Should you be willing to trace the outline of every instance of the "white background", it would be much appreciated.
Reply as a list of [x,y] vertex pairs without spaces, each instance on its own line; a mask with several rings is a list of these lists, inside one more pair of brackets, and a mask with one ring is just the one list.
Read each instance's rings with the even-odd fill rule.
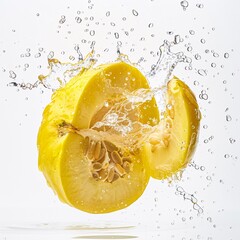
[[[181,7],[180,2],[175,0],[155,1],[146,0],[142,1],[75,1],[28,1],[0,0],[0,151],[0,239],[39,239],[43,236],[52,239],[68,239],[72,237],[101,239],[113,237],[117,239],[134,237],[141,239],[239,239],[240,206],[239,163],[240,154],[239,141],[240,128],[239,63],[240,53],[239,10],[240,6],[237,0],[190,1],[186,11]],[[9,76],[9,71],[13,71],[17,74],[15,81],[19,83],[36,82],[38,74],[47,74],[47,56],[50,51],[54,51],[55,57],[66,62],[70,55],[77,57],[74,47],[77,43],[84,56],[90,51],[90,41],[96,41],[95,49],[100,55],[100,62],[115,60],[117,41],[122,41],[122,52],[127,53],[133,62],[143,57],[147,60],[143,65],[145,72],[157,59],[156,54],[164,39],[172,40],[178,33],[185,41],[177,46],[172,51],[182,51],[192,58],[193,71],[187,71],[184,64],[178,66],[174,73],[190,85],[198,98],[203,116],[198,147],[193,160],[202,170],[198,170],[193,167],[187,168],[181,181],[169,185],[167,182],[151,181],[143,196],[129,208],[112,214],[100,215],[86,214],[61,203],[47,186],[44,178],[38,170],[36,138],[41,119],[42,111],[50,99],[51,91],[44,89],[24,90],[6,86],[13,80]],[[176,185],[183,187],[187,193],[194,194],[205,213],[198,216],[191,202],[176,194]],[[198,97],[201,91],[206,91],[209,99],[203,100]],[[199,69],[207,69],[207,76],[202,76],[197,73]],[[66,16],[66,22],[59,24],[62,15]],[[188,52],[185,44],[190,44],[193,50]],[[193,58],[196,53],[201,55],[200,61]],[[82,23],[76,23],[76,17],[82,17]],[[132,9],[138,11],[138,16],[133,16]],[[226,115],[231,115],[231,121],[226,121]],[[198,8],[195,4],[203,4],[204,8]],[[91,30],[95,30],[95,36],[89,35]],[[25,56],[29,47],[31,56]],[[196,34],[190,35],[189,30],[194,30]],[[229,53],[229,58],[224,58],[224,53]],[[115,37],[114,33],[119,33],[119,40]],[[212,50],[220,56],[215,58]],[[234,139],[235,143],[230,143],[230,138]],[[149,23],[153,23],[153,27],[149,28]],[[167,34],[171,30],[175,35]],[[105,15],[110,10],[110,17]],[[217,67],[210,67],[213,62]],[[25,71],[25,64],[30,64]],[[205,39],[205,43],[201,43],[201,39]],[[37,57],[39,52],[42,57]],[[94,19],[90,20],[91,15]]]

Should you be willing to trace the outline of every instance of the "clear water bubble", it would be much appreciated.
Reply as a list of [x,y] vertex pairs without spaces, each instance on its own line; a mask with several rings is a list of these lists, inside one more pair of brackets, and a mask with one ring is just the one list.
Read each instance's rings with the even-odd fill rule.
[[66,21],[66,16],[62,15],[59,21],[59,24],[64,24]]
[[106,17],[109,17],[110,15],[110,11],[107,11],[106,13]]
[[201,59],[201,55],[199,54],[195,54],[194,56],[196,60],[200,60]]
[[208,96],[205,90],[202,90],[199,96],[199,98],[204,100],[208,100]]
[[208,181],[212,181],[212,177],[208,175],[206,178]]
[[179,44],[180,42],[180,38],[181,40],[180,35],[175,35],[174,38],[174,44]]
[[50,51],[48,55],[48,59],[50,59],[54,57],[54,52],[52,51]]
[[148,26],[150,28],[151,28],[155,25],[153,23],[149,23]]
[[232,122],[232,117],[230,115],[226,115],[226,121],[230,122],[231,120]]
[[200,41],[203,45],[204,44],[206,43],[206,40],[202,38]]
[[229,58],[229,53],[225,52],[227,53],[224,53],[224,58],[227,58],[225,59]]
[[75,20],[77,23],[81,23],[82,22],[82,18],[78,16],[77,17],[76,15]]
[[205,6],[203,4],[199,3],[195,5],[197,6],[195,7],[199,8],[203,8]]
[[95,34],[95,30],[92,30],[88,33],[92,36],[96,35]]
[[199,75],[203,76],[207,76],[207,70],[205,69],[206,70],[202,69],[200,69],[197,71]]
[[119,39],[119,33],[115,32],[114,35],[116,39]]
[[33,56],[36,58],[37,58],[41,57],[41,53],[38,53]]
[[6,86],[13,87],[17,87],[19,85],[15,82],[11,82]]
[[189,32],[191,35],[195,35],[195,31],[193,30],[189,30]]
[[215,68],[216,67],[216,63],[211,63],[211,67]]
[[11,79],[15,79],[17,76],[15,72],[11,70],[9,72],[9,76]]
[[188,1],[184,0],[180,2],[180,4],[185,12],[185,10],[186,10],[189,5]]
[[236,142],[236,140],[232,138],[229,138],[230,143],[232,144]]
[[224,157],[225,159],[226,157],[226,159],[230,157],[230,155],[229,154],[225,154]]
[[213,52],[213,56],[217,58],[219,57],[219,54],[215,52]]
[[133,8],[132,13],[134,16],[138,16],[139,15],[137,11],[134,9]]

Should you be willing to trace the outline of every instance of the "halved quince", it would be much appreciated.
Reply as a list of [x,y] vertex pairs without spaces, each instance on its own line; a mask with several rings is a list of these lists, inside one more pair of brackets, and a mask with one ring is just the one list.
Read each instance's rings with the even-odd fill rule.
[[[39,168],[43,173],[49,185],[63,202],[81,210],[92,213],[106,213],[127,207],[141,196],[149,180],[149,174],[140,153],[130,151],[120,140],[121,136],[110,124],[106,127],[98,127],[94,126],[103,120],[106,113],[117,107],[117,102],[124,101],[123,92],[130,92],[142,88],[149,88],[146,78],[134,67],[122,62],[117,62],[100,66],[94,69],[86,69],[73,78],[63,87],[59,89],[53,94],[51,103],[44,110],[42,123],[40,127],[38,136]],[[157,106],[154,99],[137,107],[125,114],[121,108],[117,109],[120,114],[112,116],[112,119],[108,119],[109,123],[114,122],[114,117],[121,117],[144,124],[154,125],[159,119]],[[155,159],[159,155],[165,155],[163,161],[169,161],[163,150],[150,155],[154,158],[153,164],[157,167]],[[188,119],[184,116],[178,118],[182,125]],[[122,124],[128,126],[123,119]],[[176,121],[176,125],[181,124]]]
[[153,133],[149,135],[149,140],[144,145],[142,151],[142,158],[147,161],[150,174],[153,178],[160,179],[168,178],[175,174],[184,168],[189,162],[196,146],[200,120],[201,116],[195,96],[187,85],[177,78],[175,77],[167,83],[167,87],[166,102],[167,100],[166,109],[163,119],[160,122],[155,128]]

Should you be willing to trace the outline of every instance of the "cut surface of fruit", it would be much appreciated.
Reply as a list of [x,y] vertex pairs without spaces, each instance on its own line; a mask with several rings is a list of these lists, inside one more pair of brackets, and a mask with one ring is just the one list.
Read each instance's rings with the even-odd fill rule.
[[171,177],[184,168],[188,164],[195,149],[196,145],[201,115],[194,95],[187,85],[177,78],[175,77],[167,83],[167,102],[164,117],[155,128],[155,132],[149,136],[147,143],[143,145],[142,156],[148,163],[150,174],[153,178],[160,179],[165,179]]
[[[140,153],[132,151],[126,144],[119,140],[121,136],[135,130],[131,123],[135,121],[152,126],[159,121],[158,110],[154,99],[146,102],[137,107],[127,103],[118,105],[118,101],[125,102],[124,93],[130,93],[138,89],[149,89],[148,83],[145,77],[134,67],[123,62],[117,62],[109,64],[102,65],[94,69],[86,69],[73,78],[63,87],[59,89],[53,94],[51,103],[45,108],[41,125],[38,134],[39,168],[43,173],[49,185],[63,202],[81,210],[92,213],[105,213],[115,211],[127,207],[141,196],[149,180],[149,176]],[[135,143],[129,142],[130,146]],[[102,121],[106,124],[101,125]]]

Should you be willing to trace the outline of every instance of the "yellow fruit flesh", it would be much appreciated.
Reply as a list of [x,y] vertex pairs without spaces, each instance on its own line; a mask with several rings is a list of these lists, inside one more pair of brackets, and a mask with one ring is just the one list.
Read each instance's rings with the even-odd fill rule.
[[[123,62],[119,62],[100,66],[96,69],[90,69],[81,73],[69,81],[66,86],[58,90],[53,94],[52,101],[46,108],[43,114],[43,119],[38,136],[39,162],[39,168],[45,176],[49,184],[57,194],[62,201],[72,206],[87,212],[94,213],[104,213],[122,209],[134,202],[143,192],[148,182],[149,175],[144,166],[139,154],[132,157],[133,168],[131,172],[123,177],[112,183],[97,181],[92,178],[89,167],[89,160],[83,154],[84,144],[83,137],[74,133],[68,133],[62,136],[59,135],[59,127],[64,121],[72,125],[78,129],[89,129],[93,116],[104,106],[104,102],[116,98],[118,94],[113,92],[113,87],[119,88],[122,92],[126,90],[130,92],[140,88],[149,88],[147,81],[143,75],[135,68]],[[154,121],[158,120],[158,111],[154,100],[143,104],[137,109],[139,122],[154,125]]]
[[[167,92],[168,102],[170,109],[166,110],[164,118],[159,124],[165,124],[166,119],[171,119],[172,123],[171,122],[170,136],[165,146],[158,145],[152,146],[149,142],[144,145],[142,152],[143,157],[148,163],[150,174],[153,178],[160,179],[168,178],[182,169],[187,165],[190,160],[195,148],[200,120],[200,114],[196,100],[194,95],[187,85],[175,77],[167,84]],[[166,130],[166,126],[162,126],[162,131]]]

